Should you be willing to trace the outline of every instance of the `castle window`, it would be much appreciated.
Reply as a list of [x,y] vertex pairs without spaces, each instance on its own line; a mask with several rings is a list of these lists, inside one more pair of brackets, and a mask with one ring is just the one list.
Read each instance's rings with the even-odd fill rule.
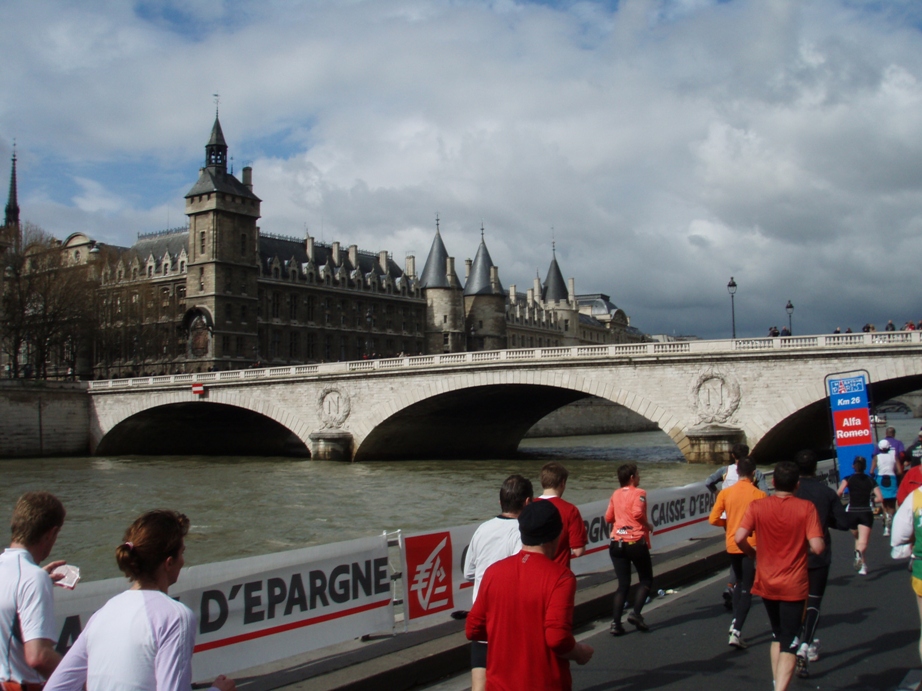
[[200,231],[200,252],[203,256],[205,254],[206,244],[206,235],[204,231]]
[[271,300],[271,318],[278,319],[280,315],[280,311],[281,295],[279,292],[273,292]]
[[272,274],[273,278],[278,279],[280,278],[280,270],[278,266],[274,266],[273,269]]
[[315,304],[313,296],[308,296],[306,303],[307,309],[307,313],[306,318],[308,322],[313,322],[315,318],[314,309],[315,311]]
[[244,354],[244,339],[241,335],[236,338],[236,356],[241,358]]
[[298,302],[296,294],[291,294],[289,298],[289,319],[293,321],[297,321],[297,302]]
[[312,333],[308,333],[306,337],[306,357],[309,361],[315,357],[315,335]]
[[75,262],[79,262],[80,258],[80,254],[79,250],[75,250],[74,253],[74,260]]
[[240,322],[244,324],[246,323],[247,319],[247,309],[246,305],[242,305],[240,309]]
[[447,315],[443,315],[443,324],[447,324]]
[[280,331],[273,331],[270,343],[270,358],[274,359],[279,357],[281,349],[281,340],[282,336]]
[[289,337],[289,359],[299,359],[299,334],[296,332],[290,332]]
[[230,304],[225,304],[225,322],[232,322],[233,318],[233,306]]
[[230,349],[230,337],[225,335],[226,336],[222,336],[222,355],[229,355]]
[[185,273],[186,271],[186,265],[185,261],[181,261],[183,262],[180,262],[180,271],[181,273]]
[[569,319],[565,319],[564,322],[564,329],[565,331],[569,331]]
[[177,287],[177,296],[181,301],[185,301],[186,295],[186,290],[185,286],[181,286]]
[[147,268],[147,275],[149,279],[153,276],[153,265],[149,265]]

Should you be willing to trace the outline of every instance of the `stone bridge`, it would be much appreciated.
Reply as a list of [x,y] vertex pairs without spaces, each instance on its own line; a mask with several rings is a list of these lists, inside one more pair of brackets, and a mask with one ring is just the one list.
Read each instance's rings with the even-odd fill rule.
[[90,382],[91,449],[101,455],[183,453],[311,456],[318,459],[370,460],[437,458],[497,458],[513,456],[528,429],[551,411],[579,399],[594,396],[628,408],[660,426],[690,462],[722,460],[730,444],[744,440],[759,462],[770,462],[801,448],[828,449],[831,435],[824,385],[826,375],[863,370],[870,376],[872,401],[883,401],[922,388],[922,332],[895,332],[488,351]]

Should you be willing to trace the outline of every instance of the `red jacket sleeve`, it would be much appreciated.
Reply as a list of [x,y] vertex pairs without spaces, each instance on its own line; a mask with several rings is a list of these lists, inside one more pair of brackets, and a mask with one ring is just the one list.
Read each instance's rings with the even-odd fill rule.
[[[572,634],[573,607],[576,588],[576,580],[572,573],[568,571],[560,577],[552,592],[545,614],[544,624],[545,628],[545,642],[552,651],[559,656],[565,655],[571,651],[576,643],[575,639]],[[479,593],[477,603],[482,602]]]

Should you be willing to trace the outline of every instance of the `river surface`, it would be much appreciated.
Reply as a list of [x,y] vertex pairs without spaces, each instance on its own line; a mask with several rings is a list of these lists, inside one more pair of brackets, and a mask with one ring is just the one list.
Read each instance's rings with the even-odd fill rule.
[[[143,511],[154,508],[174,508],[189,515],[192,525],[187,541],[186,564],[192,565],[287,550],[401,530],[409,532],[480,522],[498,513],[498,489],[505,477],[516,472],[531,479],[540,495],[539,471],[544,462],[557,459],[571,471],[565,498],[577,504],[608,498],[617,484],[616,469],[621,462],[636,461],[641,467],[641,484],[647,489],[676,486],[704,479],[714,467],[687,464],[669,437],[660,431],[622,434],[522,440],[519,459],[488,461],[401,461],[345,463],[262,457],[103,457],[0,460],[0,512],[6,522],[17,497],[27,490],[45,489],[57,495],[65,504],[68,516],[52,555],[79,566],[85,581],[120,576],[112,555],[127,525]],[[919,420],[893,420],[899,438],[908,444],[916,438]]]

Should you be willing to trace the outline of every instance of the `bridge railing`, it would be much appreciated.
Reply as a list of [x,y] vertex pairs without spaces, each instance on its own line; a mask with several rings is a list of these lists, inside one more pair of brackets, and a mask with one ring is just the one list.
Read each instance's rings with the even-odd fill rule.
[[299,377],[445,366],[458,366],[490,362],[542,360],[574,360],[596,358],[614,359],[653,356],[734,353],[749,351],[787,351],[802,349],[847,349],[855,347],[885,347],[922,343],[922,331],[901,331],[897,332],[882,332],[732,339],[726,340],[660,342],[518,349],[439,354],[303,365],[290,365],[266,368],[137,377],[122,379],[89,381],[89,390],[94,391],[133,389],[139,387],[158,387],[197,383],[245,381]]

